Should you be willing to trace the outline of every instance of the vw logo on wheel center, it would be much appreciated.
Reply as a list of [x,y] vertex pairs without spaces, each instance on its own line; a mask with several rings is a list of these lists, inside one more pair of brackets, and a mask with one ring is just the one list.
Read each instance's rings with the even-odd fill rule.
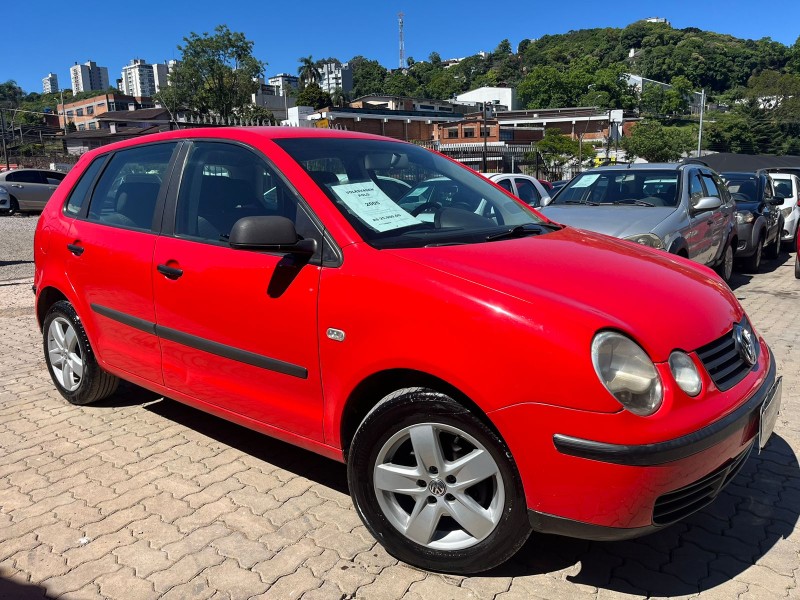
[[436,479],[431,481],[428,487],[430,493],[437,496],[441,496],[445,494],[447,488],[445,483],[440,479]]

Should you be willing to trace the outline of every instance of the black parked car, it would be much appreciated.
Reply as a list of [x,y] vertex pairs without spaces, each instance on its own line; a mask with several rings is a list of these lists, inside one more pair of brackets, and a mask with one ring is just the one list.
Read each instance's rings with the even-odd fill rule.
[[758,271],[763,255],[769,258],[777,258],[780,252],[780,239],[784,218],[778,207],[783,204],[783,198],[775,194],[772,182],[765,169],[752,172],[726,172],[720,173],[736,204],[737,233],[738,243],[735,256],[741,260],[742,265],[747,271],[754,272]]

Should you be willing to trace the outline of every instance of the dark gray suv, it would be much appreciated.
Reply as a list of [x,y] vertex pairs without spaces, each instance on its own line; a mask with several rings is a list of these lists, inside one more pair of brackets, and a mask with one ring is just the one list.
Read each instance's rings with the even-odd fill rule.
[[572,179],[542,211],[549,218],[557,222],[610,235],[686,257],[702,264],[716,268],[723,279],[729,281],[733,267],[733,257],[737,244],[735,205],[728,190],[716,172],[699,162],[680,163],[648,163],[601,167],[589,170]]

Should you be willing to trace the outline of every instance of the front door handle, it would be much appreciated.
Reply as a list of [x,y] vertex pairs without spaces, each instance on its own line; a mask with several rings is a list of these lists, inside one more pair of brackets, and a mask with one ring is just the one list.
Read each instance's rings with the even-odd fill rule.
[[78,256],[82,255],[85,250],[86,249],[82,246],[77,244],[71,244],[67,244],[68,251],[69,250],[73,255]]
[[183,275],[183,270],[178,268],[170,267],[166,265],[159,264],[157,266],[157,270],[166,277],[173,280],[177,279]]

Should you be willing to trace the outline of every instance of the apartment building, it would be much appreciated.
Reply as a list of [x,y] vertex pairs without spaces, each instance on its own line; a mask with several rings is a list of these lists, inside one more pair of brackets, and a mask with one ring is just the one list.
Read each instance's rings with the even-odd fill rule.
[[299,86],[299,77],[285,73],[281,73],[267,79],[267,83],[271,86],[276,86],[278,90],[278,95],[283,96],[289,95],[289,90],[292,89],[296,90]]
[[42,79],[43,91],[44,94],[56,93],[60,91],[57,75],[53,73],[49,73],[47,76]]
[[73,94],[77,94],[84,91],[101,90],[105,90],[109,88],[108,68],[99,66],[93,61],[88,61],[83,64],[76,63],[70,69],[70,76]]
[[353,77],[352,70],[348,63],[329,62],[321,65],[319,69],[321,77],[320,86],[324,92],[333,93],[338,87],[345,94],[349,93],[353,87]]
[[146,96],[151,97],[156,93],[155,84],[155,72],[152,64],[147,63],[144,59],[132,59],[129,64],[122,68],[120,89],[123,94],[130,96]]
[[179,61],[175,60],[171,60],[164,63],[155,63],[152,65],[154,74],[155,92],[159,91],[165,86],[169,85],[169,77],[173,72]]

